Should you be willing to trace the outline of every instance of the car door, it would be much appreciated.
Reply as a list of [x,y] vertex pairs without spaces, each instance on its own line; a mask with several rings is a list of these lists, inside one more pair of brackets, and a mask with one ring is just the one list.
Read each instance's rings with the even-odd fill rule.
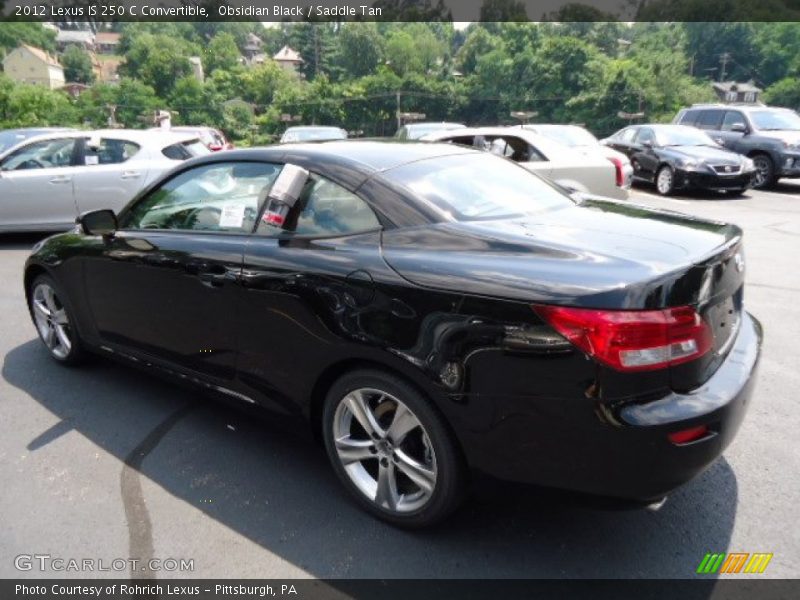
[[620,131],[616,134],[606,140],[606,145],[626,155],[630,159],[634,151],[633,142],[634,139],[638,130],[638,127],[629,127]]
[[0,163],[0,228],[8,230],[19,229],[35,230],[40,229],[68,228],[75,220],[77,213],[73,190],[74,168],[76,142],[74,137],[62,136],[32,142],[8,153]]
[[118,232],[110,238],[97,240],[95,256],[85,262],[86,288],[98,335],[105,344],[119,351],[164,362],[171,366],[226,382],[234,378],[237,352],[236,328],[241,267],[244,248],[266,194],[279,169],[275,165],[257,162],[226,161],[203,164],[180,171],[159,185],[120,215]]
[[744,114],[740,111],[736,110],[729,110],[725,112],[722,122],[720,131],[709,132],[712,138],[727,149],[738,152],[742,151],[742,139],[746,134],[748,127]]
[[80,213],[107,208],[118,212],[139,192],[147,179],[148,171],[148,161],[137,160],[137,155],[142,150],[140,145],[120,137],[103,137],[96,139],[85,137],[78,141],[77,164],[74,177],[74,190],[77,207]]
[[304,372],[319,372],[326,361],[335,361],[334,349],[341,340],[368,341],[376,324],[363,312],[372,302],[375,283],[387,269],[380,252],[380,222],[366,201],[350,190],[320,175],[312,173],[297,203],[287,218],[287,228],[280,229],[262,220],[246,246],[242,278],[242,303],[239,312],[240,345],[239,377],[247,392],[274,409],[290,413],[297,409],[288,399],[298,387],[306,384]]
[[637,177],[648,180],[652,180],[659,163],[659,159],[655,149],[657,142],[654,130],[650,127],[640,127],[636,133],[631,146],[631,162],[634,169],[634,173]]

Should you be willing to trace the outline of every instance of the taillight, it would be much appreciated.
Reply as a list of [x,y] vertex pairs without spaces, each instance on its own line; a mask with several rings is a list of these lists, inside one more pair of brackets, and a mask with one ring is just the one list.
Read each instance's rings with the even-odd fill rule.
[[608,160],[613,163],[615,167],[616,179],[616,185],[621,188],[624,184],[623,161],[617,157],[608,157]]
[[580,349],[604,364],[620,371],[638,371],[659,369],[696,359],[705,354],[712,348],[713,338],[710,325],[690,306],[660,310],[634,311],[586,309],[543,305],[533,305],[534,310],[563,336]]

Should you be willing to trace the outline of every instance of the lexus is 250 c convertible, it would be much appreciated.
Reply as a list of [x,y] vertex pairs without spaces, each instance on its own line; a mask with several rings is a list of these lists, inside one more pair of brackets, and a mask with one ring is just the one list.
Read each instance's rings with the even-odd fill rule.
[[189,160],[142,191],[119,215],[101,210],[82,215],[75,230],[40,241],[25,265],[24,282],[31,315],[42,341],[55,361],[72,366],[88,352],[103,354],[188,381],[238,401],[305,419],[323,442],[337,476],[359,504],[379,517],[400,526],[421,527],[442,519],[459,504],[470,473],[641,501],[656,501],[709,466],[733,439],[748,407],[761,345],[761,327],[743,308],[744,261],[740,228],[600,198],[574,197],[507,159],[448,144],[339,141],[231,151]]

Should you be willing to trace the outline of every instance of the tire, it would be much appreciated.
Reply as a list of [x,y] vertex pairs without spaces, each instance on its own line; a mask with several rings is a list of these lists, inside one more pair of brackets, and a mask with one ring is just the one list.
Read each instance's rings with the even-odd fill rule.
[[664,164],[657,172],[655,180],[656,189],[661,196],[668,196],[672,194],[674,190],[674,170],[669,166]]
[[362,507],[375,516],[396,526],[412,529],[430,526],[444,519],[458,507],[465,494],[467,476],[464,462],[455,439],[430,401],[403,379],[378,370],[359,369],[346,374],[333,384],[326,397],[322,418],[323,436],[328,457],[340,481]]
[[79,365],[86,357],[75,325],[74,314],[57,283],[48,275],[43,274],[36,277],[30,286],[29,295],[29,309],[37,332],[52,358],[60,364],[71,366]]
[[756,166],[756,175],[753,187],[757,189],[767,189],[774,186],[777,181],[774,164],[771,158],[765,154],[757,154],[751,157]]

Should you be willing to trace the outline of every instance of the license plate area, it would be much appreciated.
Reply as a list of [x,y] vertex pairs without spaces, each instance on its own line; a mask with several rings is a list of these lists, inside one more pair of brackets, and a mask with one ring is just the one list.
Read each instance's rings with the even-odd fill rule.
[[713,350],[716,355],[725,355],[734,340],[739,328],[741,318],[742,290],[740,289],[733,295],[709,307],[705,312],[704,317],[711,327],[714,339]]

